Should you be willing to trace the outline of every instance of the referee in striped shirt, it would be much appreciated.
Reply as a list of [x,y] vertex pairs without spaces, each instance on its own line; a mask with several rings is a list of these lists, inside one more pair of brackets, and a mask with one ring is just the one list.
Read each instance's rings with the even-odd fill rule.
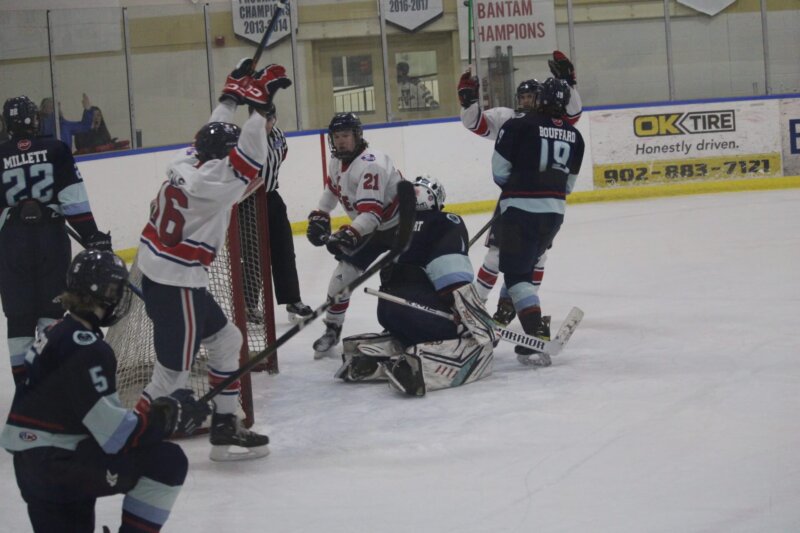
[[[268,143],[267,157],[262,169],[262,175],[267,194],[267,214],[272,272],[275,294],[278,305],[285,305],[290,321],[295,323],[312,314],[312,309],[301,301],[292,231],[285,204],[278,191],[278,177],[281,164],[286,157],[288,149],[285,135],[281,129],[275,126],[277,119],[275,104],[270,104],[267,114],[266,132]],[[244,288],[248,323],[263,323],[263,313],[259,305],[261,287],[255,243],[244,234],[244,229],[256,221],[255,208],[256,195],[252,195],[239,206],[240,231],[242,235],[242,251],[245,269]]]

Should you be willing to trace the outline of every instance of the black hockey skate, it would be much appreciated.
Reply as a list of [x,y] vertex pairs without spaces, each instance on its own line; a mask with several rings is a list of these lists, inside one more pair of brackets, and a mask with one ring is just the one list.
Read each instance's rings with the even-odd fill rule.
[[[545,367],[552,365],[550,355],[542,352],[537,352],[534,350],[519,345],[514,347],[518,361],[525,365]],[[550,341],[550,328],[551,316],[543,316],[539,328],[531,334],[543,340]],[[531,358],[536,354],[539,358]]]
[[[221,414],[213,413],[210,432],[210,441],[212,448],[209,458],[214,461],[233,461],[259,458],[269,454],[268,444],[269,440],[268,436],[255,433],[242,426],[241,421],[235,414]],[[245,450],[241,452],[228,450],[232,445]]]
[[264,324],[264,314],[260,309],[256,308],[248,308],[246,311],[246,322],[251,324],[260,325]]
[[516,312],[511,298],[501,297],[498,301],[497,309],[492,318],[498,324],[503,327],[505,327],[513,321],[516,316]]
[[315,341],[313,345],[314,352],[314,359],[321,359],[325,357],[337,357],[336,349],[341,335],[342,325],[331,322],[323,321],[326,326],[326,329],[322,336]]
[[296,324],[309,317],[313,314],[313,310],[301,301],[295,303],[286,305],[286,309],[291,323]]

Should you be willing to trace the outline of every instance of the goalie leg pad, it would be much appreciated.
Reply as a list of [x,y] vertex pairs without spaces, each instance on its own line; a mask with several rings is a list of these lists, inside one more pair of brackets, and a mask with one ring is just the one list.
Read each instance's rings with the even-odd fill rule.
[[461,322],[468,330],[477,343],[482,345],[485,344],[496,345],[498,341],[494,329],[494,320],[485,307],[473,284],[466,284],[453,292],[455,309],[459,316]]
[[334,376],[347,382],[366,381],[382,381],[386,379],[385,367],[380,363],[388,363],[392,358],[403,354],[403,346],[388,332],[382,333],[369,333],[347,337],[343,339],[343,364],[336,372]]

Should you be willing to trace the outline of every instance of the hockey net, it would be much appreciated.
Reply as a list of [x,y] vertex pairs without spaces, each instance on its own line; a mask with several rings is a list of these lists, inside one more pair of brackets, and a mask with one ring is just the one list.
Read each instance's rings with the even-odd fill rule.
[[[240,365],[275,342],[275,330],[265,190],[263,186],[233,208],[225,247],[219,252],[209,271],[209,289],[227,316],[242,332],[244,341],[240,354]],[[118,360],[117,386],[121,402],[132,409],[151,377],[156,359],[153,341],[153,325],[146,313],[143,301],[135,297],[130,311],[123,319],[108,330],[106,339],[115,351]],[[206,366],[208,359],[206,350],[202,345],[193,365],[188,384],[198,398],[209,390]],[[242,376],[240,401],[247,427],[253,424],[254,418],[250,374]],[[278,373],[277,354],[273,354],[266,362],[255,369],[272,373]],[[142,274],[134,260],[129,280],[140,288]]]

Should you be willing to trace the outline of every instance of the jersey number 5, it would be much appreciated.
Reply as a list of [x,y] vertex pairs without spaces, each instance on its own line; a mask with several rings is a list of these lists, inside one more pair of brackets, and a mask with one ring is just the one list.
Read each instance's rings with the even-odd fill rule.
[[188,208],[188,199],[182,190],[171,185],[167,185],[163,191],[164,205],[159,205],[156,214],[161,219],[154,221],[158,229],[158,236],[160,241],[167,246],[174,246],[180,243],[183,239],[182,234],[185,223],[185,219],[178,207]]

